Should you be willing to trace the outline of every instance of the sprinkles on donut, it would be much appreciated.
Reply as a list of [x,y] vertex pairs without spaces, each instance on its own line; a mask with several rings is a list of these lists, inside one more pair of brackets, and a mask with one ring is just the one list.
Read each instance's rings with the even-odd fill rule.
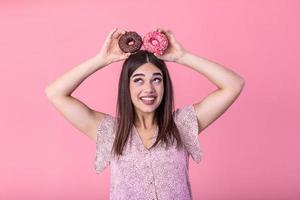
[[134,53],[138,51],[141,47],[143,42],[142,39],[142,38],[137,32],[131,31],[129,31],[120,37],[118,44],[121,50],[126,53],[131,52],[129,53]]
[[147,33],[143,38],[143,46],[147,51],[158,54],[158,55],[162,55],[167,48],[169,43],[168,40],[167,36],[163,33],[158,31],[154,31]]

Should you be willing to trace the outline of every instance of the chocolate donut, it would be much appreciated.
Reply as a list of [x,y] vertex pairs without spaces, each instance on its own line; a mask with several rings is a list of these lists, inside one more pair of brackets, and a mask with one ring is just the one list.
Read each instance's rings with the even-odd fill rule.
[[137,33],[133,31],[128,31],[130,32],[127,32],[121,36],[118,42],[118,44],[120,48],[123,52],[128,53],[128,52],[133,53],[137,51],[141,48],[142,44],[143,41],[141,36]]

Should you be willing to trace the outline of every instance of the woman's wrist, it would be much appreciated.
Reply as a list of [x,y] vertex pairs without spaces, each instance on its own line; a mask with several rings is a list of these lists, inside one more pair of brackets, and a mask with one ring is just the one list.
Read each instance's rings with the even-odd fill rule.
[[183,51],[182,55],[175,60],[176,63],[180,64],[184,64],[186,59],[189,55],[190,53],[186,51]]
[[106,59],[105,58],[105,57],[98,54],[97,55],[92,58],[92,59],[96,64],[98,66],[101,68],[107,65],[111,64],[111,62],[110,62]]

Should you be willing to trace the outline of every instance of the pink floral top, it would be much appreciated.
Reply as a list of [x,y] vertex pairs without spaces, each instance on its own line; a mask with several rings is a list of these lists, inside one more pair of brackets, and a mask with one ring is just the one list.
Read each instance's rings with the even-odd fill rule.
[[[198,164],[201,160],[201,153],[200,144],[198,138],[198,124],[195,110],[193,105],[189,105],[175,110],[173,114],[175,122],[179,130],[185,148],[176,151],[176,141],[173,146],[167,149],[163,146],[158,145],[150,150],[145,147],[135,127],[132,129],[133,133],[124,149],[123,156],[120,156],[119,160],[113,158],[110,153],[114,139],[116,128],[115,118],[107,114],[98,126],[96,146],[96,156],[94,164],[94,168],[97,174],[103,171],[109,164],[111,168],[111,177],[110,200],[158,200],[192,200],[192,195],[189,177],[189,155],[191,155],[194,161]],[[156,141],[158,130],[156,129],[152,143]]]

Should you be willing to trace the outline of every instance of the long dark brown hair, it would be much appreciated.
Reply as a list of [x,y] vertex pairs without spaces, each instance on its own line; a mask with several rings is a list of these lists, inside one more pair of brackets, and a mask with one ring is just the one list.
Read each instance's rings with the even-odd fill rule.
[[136,53],[132,54],[125,60],[123,64],[122,69],[119,80],[118,96],[117,103],[116,111],[117,127],[116,136],[112,148],[113,154],[118,156],[122,155],[123,149],[127,142],[134,124],[134,119],[136,119],[136,115],[133,103],[132,102],[130,94],[129,85],[130,78],[133,73],[137,68],[146,63],[151,63],[161,70],[163,74],[164,92],[162,100],[159,106],[155,111],[155,120],[158,126],[158,131],[157,138],[155,142],[150,149],[155,147],[161,140],[168,148],[171,142],[172,146],[174,142],[175,137],[177,144],[176,148],[182,147],[182,141],[177,127],[174,121],[172,113],[173,113],[174,107],[173,88],[171,79],[168,70],[164,61],[158,58],[152,53],[145,50],[140,50]]

